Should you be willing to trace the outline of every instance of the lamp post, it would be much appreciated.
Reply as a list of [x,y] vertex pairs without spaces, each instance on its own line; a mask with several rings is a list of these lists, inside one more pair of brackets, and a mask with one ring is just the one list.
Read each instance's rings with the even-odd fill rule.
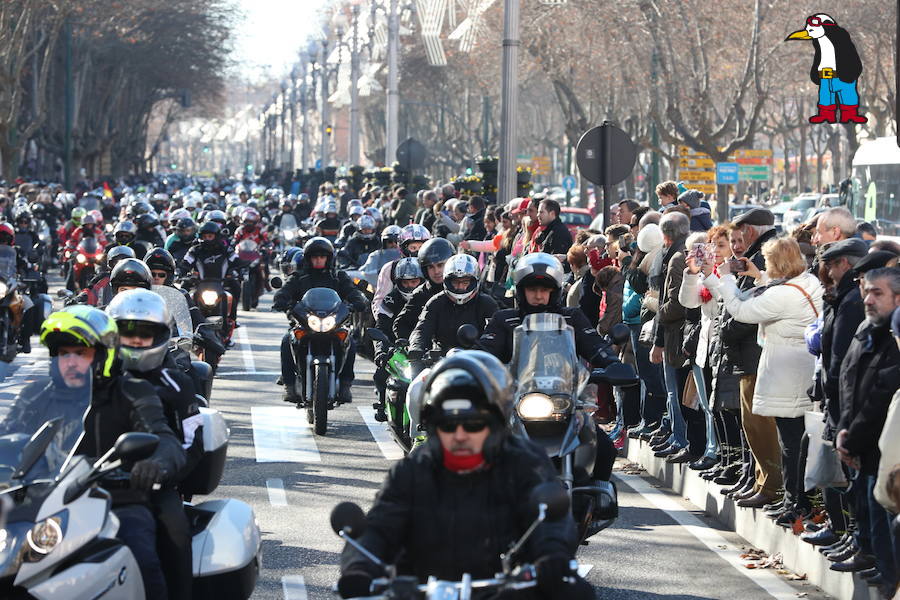
[[519,0],[504,0],[504,31],[502,65],[501,141],[498,171],[498,202],[507,202],[516,197],[517,128],[518,104],[517,58],[519,44]]
[[399,0],[389,0],[387,53],[388,60],[386,119],[385,165],[391,165],[395,159],[399,133],[399,91],[398,87],[399,75]]
[[352,18],[351,72],[350,85],[350,131],[348,164],[352,166],[359,164],[359,139],[360,135],[359,110],[359,92],[358,88],[360,64],[358,32],[359,22],[359,5],[355,3],[351,6]]
[[295,167],[295,149],[296,127],[296,113],[297,91],[297,80],[300,68],[295,64],[291,71],[291,91],[290,108],[291,112],[290,129],[289,171],[292,173]]
[[328,41],[326,38],[321,41],[322,46],[321,79],[321,140],[321,148],[320,155],[322,168],[324,169],[328,166],[330,146],[329,123],[330,113],[328,103],[329,75],[329,71],[327,67],[328,47]]
[[278,166],[279,168],[283,168],[285,162],[284,160],[286,152],[286,130],[285,119],[287,94],[287,82],[282,80],[281,85],[280,120],[280,146]]

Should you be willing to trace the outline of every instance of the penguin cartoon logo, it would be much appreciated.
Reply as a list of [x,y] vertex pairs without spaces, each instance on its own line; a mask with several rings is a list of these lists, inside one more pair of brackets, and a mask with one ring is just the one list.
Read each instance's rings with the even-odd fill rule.
[[857,81],[863,69],[859,55],[849,33],[837,24],[831,16],[823,13],[808,16],[805,28],[790,34],[785,40],[811,40],[815,50],[810,76],[813,83],[819,85],[818,104],[818,114],[809,118],[809,123],[867,123],[867,118],[858,113],[860,103],[857,88]]

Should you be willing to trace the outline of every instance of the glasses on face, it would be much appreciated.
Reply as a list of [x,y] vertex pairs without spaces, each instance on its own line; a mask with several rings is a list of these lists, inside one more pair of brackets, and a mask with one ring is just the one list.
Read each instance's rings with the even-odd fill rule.
[[437,425],[437,429],[445,433],[452,433],[456,432],[458,427],[462,426],[465,432],[470,433],[476,433],[484,430],[487,426],[487,422],[483,420],[466,420],[464,421],[448,421],[442,422]]
[[159,278],[164,279],[169,275],[165,272],[158,271],[154,271],[151,273],[153,278]]

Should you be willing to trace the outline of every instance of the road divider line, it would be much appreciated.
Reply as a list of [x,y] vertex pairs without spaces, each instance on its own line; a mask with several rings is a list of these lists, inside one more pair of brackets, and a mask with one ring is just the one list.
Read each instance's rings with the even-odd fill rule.
[[594,565],[590,564],[580,564],[577,569],[579,577],[586,578],[588,574],[592,571]]
[[241,349],[244,366],[248,373],[256,373],[255,362],[253,356],[251,344],[250,344],[247,333],[247,326],[245,325],[236,330],[236,335],[238,343],[241,345]]
[[394,441],[387,429],[387,425],[375,420],[373,409],[361,407],[357,407],[357,409],[385,458],[389,460],[397,460],[403,458],[404,454],[400,448]]
[[288,505],[286,493],[284,487],[283,479],[266,479],[266,485],[271,506],[282,507]]
[[281,371],[259,371],[255,370],[251,371],[247,370],[230,371],[226,370],[217,370],[215,374],[216,377],[231,377],[251,375],[258,376],[266,376],[281,375]]
[[657,508],[667,514],[707,547],[771,596],[780,600],[795,600],[798,592],[769,569],[761,569],[749,570],[744,567],[740,557],[741,551],[735,548],[715,530],[703,522],[668,495],[654,488],[640,476],[616,473],[616,477]]
[[254,444],[257,462],[321,462],[321,458],[314,439],[311,427],[307,424],[305,411],[300,411],[293,407],[255,406],[250,408]]
[[299,575],[282,576],[282,587],[285,600],[308,600],[304,577]]

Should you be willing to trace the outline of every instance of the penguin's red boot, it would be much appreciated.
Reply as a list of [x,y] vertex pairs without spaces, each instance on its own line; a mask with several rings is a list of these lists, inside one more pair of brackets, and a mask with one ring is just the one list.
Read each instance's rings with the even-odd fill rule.
[[818,114],[809,118],[809,122],[813,124],[824,123],[837,123],[837,105],[824,105],[818,104]]
[[867,117],[858,114],[858,105],[840,105],[840,123],[857,123],[861,124],[867,122]]

